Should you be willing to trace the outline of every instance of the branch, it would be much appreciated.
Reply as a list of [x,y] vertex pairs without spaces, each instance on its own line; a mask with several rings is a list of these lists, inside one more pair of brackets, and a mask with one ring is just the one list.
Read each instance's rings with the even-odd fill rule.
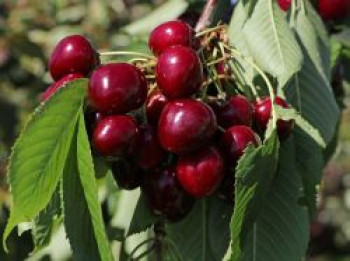
[[218,0],[207,0],[207,2],[197,23],[195,29],[196,32],[198,32],[205,28],[211,24],[211,20],[212,14],[215,8],[218,3]]

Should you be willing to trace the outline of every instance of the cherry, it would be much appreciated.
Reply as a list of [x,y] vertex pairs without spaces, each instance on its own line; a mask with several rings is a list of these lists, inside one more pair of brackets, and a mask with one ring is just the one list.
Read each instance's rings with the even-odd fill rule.
[[156,167],[161,161],[165,157],[166,153],[165,152],[160,145],[158,139],[156,129],[155,129],[149,125],[142,125],[139,127],[139,131],[136,145],[137,149],[134,154],[135,158],[135,162],[143,169],[148,169]]
[[[271,100],[269,97],[265,97],[265,98],[255,104],[255,110],[254,117],[256,125],[260,132],[265,132],[267,128],[267,126],[271,116]],[[293,121],[291,120],[286,121],[281,119],[277,120],[277,129],[278,135],[280,140],[284,140],[288,138],[290,135],[292,131],[293,125]],[[288,108],[289,107],[286,101],[280,97],[276,97],[275,99],[275,103],[280,106],[284,108]]]
[[190,96],[198,90],[201,86],[203,75],[201,62],[198,56],[194,50],[188,47],[182,46],[174,46],[165,50],[160,56],[157,63],[156,72],[158,86],[164,95],[170,99]]
[[162,24],[156,27],[151,33],[149,39],[149,46],[152,51],[155,55],[159,55],[168,48],[172,46],[178,45],[190,47],[193,47],[195,38],[194,37],[194,30],[186,23],[181,21],[175,20],[177,21],[169,21]]
[[227,128],[234,125],[245,125],[251,127],[253,119],[253,109],[251,103],[247,99],[247,98],[242,95],[237,95],[230,98],[228,102],[222,107],[217,110],[217,114],[218,124],[223,127]]
[[78,73],[73,73],[65,76],[56,82],[51,85],[43,94],[41,98],[41,101],[44,102],[48,100],[56,91],[67,84],[67,83],[77,79],[85,77],[82,74]]
[[281,9],[286,12],[289,10],[292,2],[292,0],[278,0],[278,3]]
[[[216,64],[216,70],[218,75],[220,75],[227,76],[231,74],[231,68],[227,65],[225,61],[222,61]],[[226,80],[225,79],[221,79],[221,84],[224,84]]]
[[98,112],[89,106],[85,109],[84,116],[86,128],[89,138],[91,138],[96,127],[99,122],[105,117],[102,113]]
[[191,195],[198,198],[210,195],[214,192],[222,180],[224,175],[224,160],[219,151],[214,147],[210,147],[190,155],[180,157],[177,165],[176,174],[179,181],[183,188]]
[[349,13],[350,15],[350,1],[348,0],[319,0],[318,3],[318,11],[323,19],[327,21],[328,20],[338,19],[341,18],[346,17]]
[[160,142],[164,149],[165,149],[178,154],[182,154],[191,152],[200,148],[206,144],[214,134],[217,128],[217,124],[215,115],[212,109],[207,105],[199,101],[191,99],[181,99],[177,100],[171,101],[163,108],[158,126],[158,134]]
[[116,115],[108,116],[103,119],[98,123],[96,128],[93,134],[93,144],[97,152],[104,156],[122,156],[130,153],[134,146],[138,129],[135,121],[132,117],[124,115],[122,116]]
[[132,65],[125,63],[111,63],[98,68],[92,73],[89,85],[89,97],[92,104],[98,111],[118,114],[127,112],[139,108],[145,101],[147,94],[147,83],[145,78],[139,69]]
[[158,123],[161,112],[168,100],[161,92],[159,89],[154,89],[148,96],[146,102],[146,109],[147,121],[148,123],[156,126]]
[[111,170],[114,178],[118,186],[119,187],[126,190],[132,190],[140,186],[142,182],[142,179],[145,174],[144,174],[143,170],[142,170],[129,162],[125,160],[118,160],[120,161],[113,162],[111,166]]
[[190,211],[194,203],[194,198],[187,194],[183,189],[179,183],[175,175],[175,170],[172,168],[166,168],[164,169],[158,169],[152,172],[147,173],[141,186],[141,189],[145,196],[147,204],[148,204],[151,210],[155,215],[160,216],[171,222],[176,222],[180,220],[186,216]]
[[226,130],[221,139],[221,145],[225,154],[227,158],[228,163],[232,166],[236,166],[238,159],[243,155],[244,151],[249,144],[251,144],[255,146],[259,146],[259,141],[258,136],[254,133],[252,129],[246,126],[242,125],[236,125],[238,126],[233,126]]
[[64,76],[71,73],[79,73],[85,76],[89,74],[92,69],[97,65],[98,61],[98,56],[95,50],[91,45],[89,41],[84,37],[80,35],[72,35],[64,38],[58,43],[50,57],[49,62],[49,69],[52,77],[56,82]]

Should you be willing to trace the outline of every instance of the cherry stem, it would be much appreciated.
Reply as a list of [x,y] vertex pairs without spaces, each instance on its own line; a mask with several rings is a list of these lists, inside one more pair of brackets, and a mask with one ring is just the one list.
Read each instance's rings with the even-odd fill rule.
[[120,56],[137,56],[146,58],[152,60],[156,60],[156,58],[155,57],[144,53],[128,51],[109,51],[107,52],[100,52],[100,55],[103,56],[115,56],[113,55]]
[[156,256],[157,261],[162,261],[163,259],[162,251],[163,249],[163,240],[165,236],[165,226],[164,222],[160,221],[154,225],[155,240],[154,244],[155,248]]
[[214,27],[213,27],[203,30],[199,31],[201,32],[196,33],[195,37],[198,38],[206,34],[217,31],[221,29],[226,28],[226,25],[224,25],[220,24],[222,25],[218,25]]
[[215,8],[218,3],[218,0],[207,0],[207,2],[197,23],[195,29],[196,32],[198,32],[207,27],[210,25],[211,21],[212,14]]

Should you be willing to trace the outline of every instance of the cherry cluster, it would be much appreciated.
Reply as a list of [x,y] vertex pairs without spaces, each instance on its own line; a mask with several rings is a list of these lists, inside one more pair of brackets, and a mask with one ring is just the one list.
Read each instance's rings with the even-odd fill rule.
[[[50,59],[50,73],[57,82],[47,89],[42,100],[47,101],[54,92],[68,82],[81,77],[90,77],[85,117],[87,128],[94,153],[105,158],[110,165],[115,179],[120,188],[133,189],[140,186],[153,213],[171,222],[178,221],[189,213],[196,198],[201,198],[214,194],[233,202],[234,170],[247,145],[259,146],[271,116],[272,105],[270,97],[263,97],[251,102],[238,88],[234,94],[228,94],[224,87],[213,91],[212,86],[229,84],[233,79],[230,66],[225,57],[216,62],[214,75],[210,70],[205,57],[201,54],[211,48],[206,38],[199,37],[189,25],[180,21],[170,21],[160,25],[153,30],[149,38],[149,47],[155,56],[148,60],[147,67],[141,63],[132,63],[114,62],[101,65],[98,54],[85,37],[75,35],[66,37],[57,45]],[[293,122],[280,119],[277,122],[278,133],[281,140],[287,139],[292,130]],[[275,103],[287,109],[288,105],[284,99],[276,96]]]

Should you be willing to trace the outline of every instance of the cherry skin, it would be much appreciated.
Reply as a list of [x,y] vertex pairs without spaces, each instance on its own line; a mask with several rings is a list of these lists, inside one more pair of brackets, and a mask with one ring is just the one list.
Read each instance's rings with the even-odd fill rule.
[[146,108],[147,122],[152,125],[157,126],[160,116],[162,110],[168,101],[168,99],[163,95],[159,89],[154,89],[148,96],[146,102]]
[[225,155],[230,166],[235,167],[239,158],[243,155],[244,151],[249,144],[251,144],[254,146],[258,146],[260,142],[257,135],[253,131],[252,129],[246,126],[242,125],[236,125],[238,126],[233,126],[226,130],[221,139],[221,146]]
[[281,9],[286,12],[289,10],[292,2],[292,0],[278,0],[278,3]]
[[163,148],[169,151],[179,154],[185,154],[197,150],[206,144],[214,134],[217,128],[216,116],[211,108],[202,102],[191,99],[181,99],[177,100],[171,101],[163,108],[158,126],[158,137]]
[[218,124],[223,127],[226,128],[230,127],[234,125],[245,125],[251,127],[253,120],[253,109],[251,103],[247,99],[247,98],[242,95],[237,95],[230,98],[228,102],[222,107],[217,110],[217,114]]
[[323,19],[327,21],[336,19],[343,18],[350,14],[350,1],[348,0],[319,0],[318,3],[318,11]]
[[93,145],[97,152],[104,156],[121,156],[129,154],[132,150],[135,144],[138,130],[135,120],[132,117],[124,115],[114,115],[112,116],[108,116],[103,119],[98,123],[96,128],[93,134]]
[[182,46],[174,46],[165,50],[160,56],[157,63],[156,72],[158,86],[164,95],[170,99],[188,97],[197,91],[201,86],[203,78],[202,64],[198,56],[194,50],[188,47]]
[[159,169],[152,172],[147,173],[141,186],[141,189],[145,196],[146,202],[154,214],[162,217],[166,220],[170,222],[176,222],[180,220],[186,216],[190,211],[194,203],[194,198],[185,192],[179,183],[175,175],[175,170],[172,168],[166,168],[164,169]]
[[144,173],[145,172],[130,162],[126,160],[120,160],[115,162],[111,163],[111,168],[112,174],[119,188],[121,188],[127,190],[131,190],[135,189],[141,185],[143,179]]
[[224,176],[224,160],[219,151],[214,147],[210,147],[190,155],[180,157],[177,164],[176,173],[178,179],[183,188],[191,195],[197,198],[199,198],[210,195],[214,192],[222,180]]
[[[267,126],[271,116],[271,100],[268,96],[255,104],[254,117],[257,127],[261,133],[265,132],[267,128]],[[280,119],[277,122],[277,129],[278,135],[280,140],[284,140],[288,138],[290,135],[292,131],[293,125],[293,121],[291,120],[287,121]],[[288,108],[289,107],[286,101],[280,97],[276,97],[275,99],[275,103],[280,106],[284,108]]]
[[157,133],[156,129],[155,129],[149,125],[140,125],[136,145],[137,148],[134,153],[134,158],[137,165],[146,170],[156,167],[162,160],[166,155],[166,153],[160,145],[158,140]]
[[149,39],[149,46],[152,51],[155,55],[159,55],[168,48],[172,46],[180,45],[182,46],[193,47],[195,39],[194,36],[194,31],[187,23],[178,20],[166,22],[156,27],[151,33]]
[[68,83],[74,80],[85,77],[82,74],[78,73],[73,73],[65,76],[56,82],[51,85],[43,94],[41,98],[41,101],[44,102],[48,100],[57,90],[64,86]]
[[145,101],[147,94],[147,83],[145,78],[139,69],[132,65],[125,63],[109,63],[111,64],[104,65],[98,68],[92,73],[89,84],[89,98],[91,103],[94,108],[101,112],[108,113],[116,113],[114,114],[124,113],[139,108]]
[[95,50],[91,45],[89,41],[84,37],[80,35],[72,35],[64,38],[58,43],[50,57],[49,62],[49,68],[52,78],[57,81],[67,74],[75,73],[79,73],[85,76],[87,76],[91,71],[98,63],[97,54]]

